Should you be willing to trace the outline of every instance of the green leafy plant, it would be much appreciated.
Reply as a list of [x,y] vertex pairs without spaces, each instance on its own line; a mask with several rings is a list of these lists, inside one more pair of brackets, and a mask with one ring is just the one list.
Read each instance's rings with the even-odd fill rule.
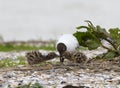
[[[93,25],[91,21],[86,20],[85,23],[86,21],[88,25],[86,26],[81,26],[77,27],[77,30],[74,34],[74,35],[78,40],[80,45],[84,47],[86,47],[90,50],[97,49],[98,47],[102,47],[108,50],[108,52],[103,54],[103,57],[101,58],[105,58],[110,59],[116,57],[120,55],[120,29],[118,28],[110,28],[108,33],[105,28],[103,28],[100,26],[99,25],[95,26]],[[112,47],[113,48],[111,48],[104,46],[104,43],[103,45],[102,40],[104,40],[108,42]],[[88,30],[85,32],[80,31],[80,29],[84,29],[83,28]]]

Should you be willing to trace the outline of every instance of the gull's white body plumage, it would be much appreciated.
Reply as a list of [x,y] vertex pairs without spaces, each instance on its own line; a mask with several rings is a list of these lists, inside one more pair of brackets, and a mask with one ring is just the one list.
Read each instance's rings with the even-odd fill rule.
[[66,45],[67,49],[66,51],[72,52],[76,51],[77,48],[79,48],[79,44],[78,41],[75,36],[72,35],[74,34],[65,34],[61,35],[58,39],[58,40],[56,44],[56,46],[60,43],[64,43]]

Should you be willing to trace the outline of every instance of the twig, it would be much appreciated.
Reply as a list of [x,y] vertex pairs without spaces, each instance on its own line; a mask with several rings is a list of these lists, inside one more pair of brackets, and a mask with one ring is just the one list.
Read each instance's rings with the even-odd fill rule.
[[117,48],[112,41],[106,38],[103,38],[107,41],[113,46],[114,50],[117,50]]

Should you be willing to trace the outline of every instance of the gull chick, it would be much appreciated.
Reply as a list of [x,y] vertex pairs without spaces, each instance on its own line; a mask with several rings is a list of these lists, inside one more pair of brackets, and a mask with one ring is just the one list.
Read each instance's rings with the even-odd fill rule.
[[65,51],[73,52],[77,50],[79,48],[79,44],[78,41],[75,36],[72,35],[74,34],[62,34],[64,35],[60,36],[56,43],[56,48],[60,55],[60,62],[63,63],[64,62],[64,58],[62,56]]
[[38,51],[33,51],[26,53],[26,55],[27,61],[29,65],[37,64],[41,62],[53,59],[57,57],[60,57],[54,52],[50,52],[46,55],[42,55],[42,53]]
[[67,59],[73,62],[78,63],[85,63],[83,62],[87,61],[87,57],[82,53],[78,51],[72,52],[73,53],[66,51],[64,52],[62,57],[65,59]]

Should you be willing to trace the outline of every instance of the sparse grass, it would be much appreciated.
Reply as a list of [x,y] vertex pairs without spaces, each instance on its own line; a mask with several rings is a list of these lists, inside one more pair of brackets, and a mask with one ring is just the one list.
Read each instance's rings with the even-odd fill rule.
[[20,65],[26,65],[27,64],[24,57],[20,56],[15,59],[9,58],[2,60],[0,60],[0,68],[5,67],[12,67]]
[[[26,58],[22,56],[18,56],[18,57],[14,59],[10,58],[6,58],[2,60],[0,60],[0,68],[14,67],[21,65],[26,66],[28,65],[27,60],[24,59]],[[60,62],[56,62],[46,61],[48,62],[45,61],[43,62],[42,62],[38,64],[34,64],[34,66],[46,66],[50,64],[60,64]]]
[[[43,44],[39,46],[37,45],[31,45],[27,44],[29,45],[26,44],[22,44],[22,43],[18,45],[12,43],[8,43],[0,44],[0,51],[5,52],[16,51],[20,51],[33,50],[41,50],[39,49],[46,50],[50,50],[55,51],[56,50],[55,47],[55,42],[48,44],[47,45]],[[83,50],[88,50],[88,48],[80,46],[80,48],[78,49]]]
[[45,45],[41,46],[40,45],[39,49],[47,50],[51,50],[54,51],[55,50],[55,46],[43,46]]
[[55,50],[55,47],[53,46],[47,46],[43,45],[39,46],[32,45],[34,46],[21,44],[19,45],[8,44],[10,43],[7,44],[0,44],[0,51],[8,52],[11,51],[18,51],[31,50],[41,50],[39,49],[48,50]]
[[120,80],[118,80],[118,84],[120,85]]
[[[37,83],[37,82],[33,84],[30,83],[25,85],[21,85],[15,88],[42,88],[44,87],[39,84],[41,83]],[[12,88],[10,86],[7,88]]]

